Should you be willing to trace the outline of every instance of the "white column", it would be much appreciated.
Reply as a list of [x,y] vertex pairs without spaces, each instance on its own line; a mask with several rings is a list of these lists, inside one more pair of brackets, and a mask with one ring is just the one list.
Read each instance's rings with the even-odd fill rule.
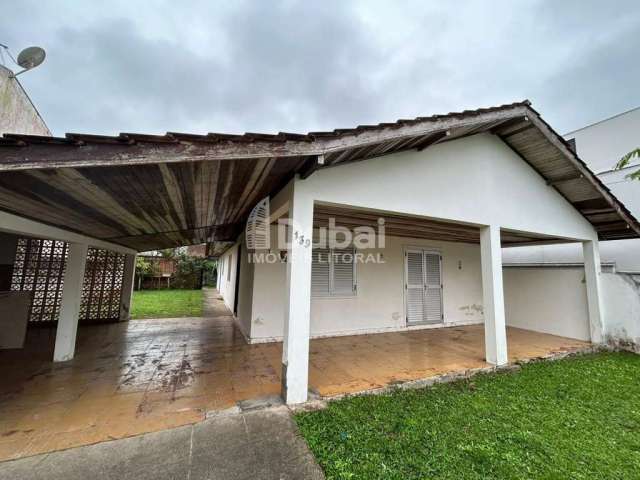
[[308,383],[311,282],[313,211],[313,199],[303,193],[297,178],[294,182],[289,211],[289,226],[288,231],[290,247],[287,254],[285,315],[283,345],[282,397],[288,405],[307,401]]
[[508,363],[505,317],[500,232],[499,226],[492,225],[480,228],[480,242],[484,313],[486,362],[496,365],[503,365]]
[[125,261],[123,275],[121,300],[120,305],[120,315],[119,317],[120,321],[127,321],[130,319],[131,303],[132,296],[135,278],[135,273],[136,255],[127,254],[125,257]]
[[582,242],[583,248],[585,275],[591,336],[592,343],[602,343],[604,339],[604,332],[603,309],[601,298],[601,265],[598,240],[587,241]]
[[60,314],[57,327],[54,355],[54,361],[58,362],[70,360],[74,357],[77,330],[79,318],[82,288],[84,276],[88,245],[76,243],[70,243],[65,271]]

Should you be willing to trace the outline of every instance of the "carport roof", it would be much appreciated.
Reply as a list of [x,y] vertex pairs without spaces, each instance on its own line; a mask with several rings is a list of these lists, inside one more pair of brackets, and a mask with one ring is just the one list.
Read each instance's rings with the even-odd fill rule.
[[502,106],[322,132],[230,135],[213,133],[206,135],[175,133],[156,135],[123,133],[115,137],[71,133],[62,138],[7,134],[0,138],[0,209],[12,213],[141,251],[202,242],[214,243],[214,251],[219,251],[240,233],[249,210],[263,197],[274,194],[296,174],[307,177],[317,170],[407,150],[420,149],[483,132],[495,134],[538,173],[593,224],[602,240],[640,237],[640,224],[576,155],[569,144],[546,123],[527,101]]

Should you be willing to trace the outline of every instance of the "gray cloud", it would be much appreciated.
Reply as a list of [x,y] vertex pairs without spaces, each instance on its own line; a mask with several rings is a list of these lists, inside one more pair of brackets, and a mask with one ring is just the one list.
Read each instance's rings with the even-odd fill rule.
[[20,78],[55,134],[76,131],[111,134],[120,131],[161,133],[168,130],[201,132],[298,131],[343,127],[490,105],[530,98],[547,119],[562,132],[640,104],[637,88],[640,72],[635,58],[640,47],[640,9],[634,1],[614,3],[537,1],[517,2],[474,1],[450,3],[356,1],[352,2],[264,1],[175,3],[161,2],[143,6],[124,2],[107,6],[75,3],[32,3],[16,1],[0,21],[0,41],[12,45],[14,52],[32,43],[45,46],[49,55],[44,65]]

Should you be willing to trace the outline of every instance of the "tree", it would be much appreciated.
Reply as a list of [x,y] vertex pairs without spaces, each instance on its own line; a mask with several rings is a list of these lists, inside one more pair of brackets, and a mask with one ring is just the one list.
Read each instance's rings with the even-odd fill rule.
[[[628,153],[621,158],[616,165],[615,169],[620,170],[629,166],[631,162],[635,158],[640,158],[640,148],[637,148]],[[640,180],[640,167],[638,169],[626,175],[626,179],[627,178],[634,180]]]
[[175,259],[179,254],[179,249],[177,248],[168,248],[166,249],[160,250],[158,251],[163,258],[168,259]]
[[177,288],[200,288],[205,278],[210,275],[217,263],[206,258],[195,257],[187,256],[184,252],[180,252],[176,257],[176,271],[173,278],[173,285]]
[[135,273],[138,278],[138,290],[140,290],[142,281],[144,277],[152,273],[153,269],[152,263],[145,258],[141,256],[137,256],[136,259]]

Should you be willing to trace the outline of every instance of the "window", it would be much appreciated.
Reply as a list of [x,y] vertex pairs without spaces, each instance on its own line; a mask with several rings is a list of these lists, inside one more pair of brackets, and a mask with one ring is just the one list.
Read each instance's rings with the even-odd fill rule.
[[232,254],[227,257],[227,281],[230,281],[231,268]]
[[353,248],[343,249],[331,249],[315,248],[312,253],[312,279],[311,292],[313,297],[342,296],[352,296],[356,294],[355,258],[355,251]]

